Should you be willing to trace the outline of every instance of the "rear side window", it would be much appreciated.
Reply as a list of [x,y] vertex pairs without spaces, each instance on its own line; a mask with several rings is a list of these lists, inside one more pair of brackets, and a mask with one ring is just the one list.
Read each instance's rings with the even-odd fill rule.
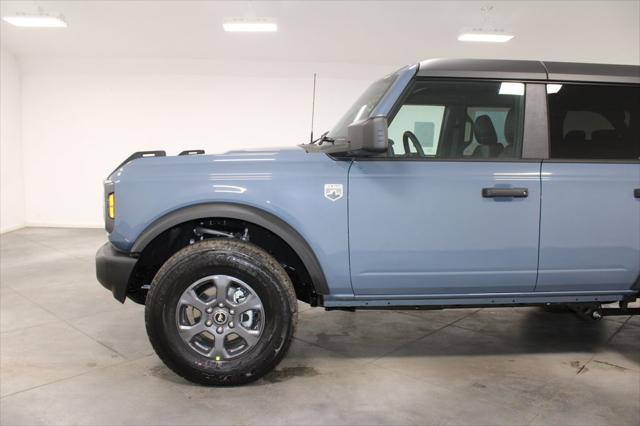
[[549,84],[547,87],[550,122],[550,157],[558,159],[623,160],[640,159],[640,86],[617,86]]

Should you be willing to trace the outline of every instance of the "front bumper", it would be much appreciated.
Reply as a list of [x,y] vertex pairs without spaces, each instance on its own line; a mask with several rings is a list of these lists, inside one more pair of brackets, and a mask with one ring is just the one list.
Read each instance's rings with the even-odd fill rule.
[[117,251],[110,243],[106,243],[96,252],[96,275],[98,280],[102,285],[113,293],[114,298],[123,303],[126,298],[127,287],[133,270],[138,260],[124,253]]

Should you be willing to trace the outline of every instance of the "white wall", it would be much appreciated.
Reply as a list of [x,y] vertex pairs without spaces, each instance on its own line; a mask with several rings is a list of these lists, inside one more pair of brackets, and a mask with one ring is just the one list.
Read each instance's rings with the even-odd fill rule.
[[[250,147],[293,145],[307,141],[309,134],[312,73],[319,72],[316,132],[329,128],[371,81],[408,62],[430,57],[470,57],[554,60],[638,64],[639,52],[638,2],[498,2],[496,20],[517,34],[513,42],[502,44],[458,43],[456,36],[461,27],[479,23],[481,2],[341,2],[338,7],[330,2],[258,2],[266,16],[277,16],[283,30],[265,37],[224,33],[219,26],[221,17],[237,15],[237,2],[164,2],[149,7],[146,2],[98,2],[88,8],[84,2],[59,2],[71,25],[63,31],[32,30],[1,25],[2,40],[19,53],[22,82],[22,138],[24,153],[25,220],[28,225],[102,226],[102,179],[127,156],[137,150],[164,149],[172,155],[184,149],[204,148],[208,153]],[[7,159],[9,166],[18,170],[20,155],[9,154]],[[16,177],[7,192],[23,187]],[[11,6],[14,2],[2,2],[1,8]],[[245,57],[256,62],[240,62]]]
[[304,143],[309,139],[313,71],[319,74],[316,103],[316,132],[329,128],[373,79],[390,72],[391,68],[378,66],[298,63],[221,63],[203,60],[87,59],[24,58],[23,63],[23,136],[25,147],[26,220],[29,225],[102,226],[102,181],[112,169],[134,151],[162,149],[173,155],[184,149],[204,148],[208,152],[218,152],[245,147],[269,147]]
[[19,64],[15,56],[1,45],[0,71],[0,232],[6,232],[21,227],[25,221],[25,207],[22,146],[21,137],[21,80]]

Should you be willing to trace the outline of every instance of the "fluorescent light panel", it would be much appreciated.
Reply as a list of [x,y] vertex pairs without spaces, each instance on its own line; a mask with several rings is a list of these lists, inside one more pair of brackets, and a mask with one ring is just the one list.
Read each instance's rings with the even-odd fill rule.
[[263,18],[250,19],[238,18],[225,21],[223,24],[223,30],[229,32],[276,32],[278,29],[277,23],[273,19]]
[[38,27],[45,28],[63,28],[67,27],[66,21],[58,17],[47,15],[14,15],[12,16],[6,16],[1,19],[17,27],[30,27],[34,28]]
[[474,42],[507,42],[515,36],[509,34],[499,33],[477,32],[464,32],[459,35],[458,38],[459,41]]

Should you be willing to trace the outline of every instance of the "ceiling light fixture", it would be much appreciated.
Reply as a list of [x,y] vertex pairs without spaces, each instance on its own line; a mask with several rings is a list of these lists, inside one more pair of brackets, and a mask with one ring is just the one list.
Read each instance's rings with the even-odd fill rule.
[[461,31],[458,37],[458,41],[473,42],[495,42],[502,43],[507,42],[514,38],[514,35],[510,34],[501,28],[497,28],[492,22],[491,11],[493,10],[493,6],[485,6],[481,8],[481,13],[483,17],[483,21],[481,26],[476,28],[466,28]]
[[458,41],[477,42],[507,42],[515,36],[509,34],[505,34],[497,32],[486,32],[478,29],[474,29],[467,32],[462,32],[458,37]]
[[276,21],[271,18],[230,18],[223,23],[223,30],[229,32],[276,32],[278,28]]
[[5,22],[18,27],[45,28],[65,28],[68,26],[63,16],[62,15],[56,16],[45,13],[40,8],[36,14],[19,13],[14,15],[4,16],[2,18]]

